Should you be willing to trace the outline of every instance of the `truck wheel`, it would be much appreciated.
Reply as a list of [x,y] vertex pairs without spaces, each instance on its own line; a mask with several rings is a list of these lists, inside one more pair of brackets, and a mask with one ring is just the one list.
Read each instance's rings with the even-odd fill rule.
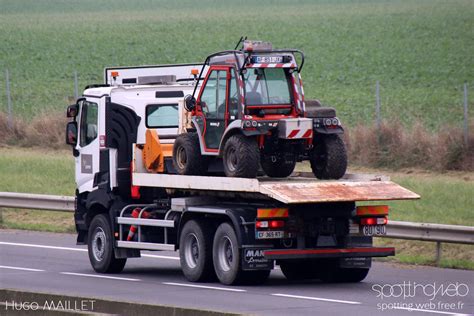
[[115,257],[113,246],[114,239],[111,230],[110,224],[106,214],[99,214],[93,218],[89,228],[88,239],[88,253],[91,264],[95,271],[101,273],[119,273],[123,270],[126,263],[126,258],[119,259]]
[[226,142],[224,146],[223,160],[224,170],[227,177],[256,178],[259,167],[259,150],[255,139],[238,134],[230,137]]
[[179,251],[181,267],[186,279],[193,282],[202,282],[211,279],[213,275],[212,254],[212,232],[208,226],[201,222],[193,220],[189,220],[184,226],[180,235]]
[[173,150],[173,164],[178,174],[183,175],[205,175],[208,167],[207,158],[201,155],[199,139],[198,133],[187,133],[183,134],[180,134],[176,139],[174,143]]
[[310,162],[312,170],[315,176],[320,179],[339,179],[344,176],[347,168],[347,157],[345,145],[342,139],[339,135],[324,135],[316,143],[310,155]]
[[213,261],[215,270],[217,277],[221,283],[229,285],[239,283],[243,281],[243,272],[241,269],[239,248],[237,238],[233,227],[228,223],[222,223],[217,229],[214,237],[213,246]]
[[314,279],[318,278],[318,268],[317,264],[313,261],[309,260],[303,260],[299,261],[283,261],[279,264],[282,272],[287,279],[291,281]]
[[267,176],[272,177],[278,177],[282,178],[290,176],[294,169],[296,165],[296,157],[292,154],[291,157],[285,156],[287,157],[269,156],[262,156],[261,161],[262,170],[263,169]]
[[356,283],[361,281],[365,279],[368,274],[370,269],[366,268],[341,268],[335,267],[337,268],[332,268],[325,271],[320,276],[321,281],[329,283]]

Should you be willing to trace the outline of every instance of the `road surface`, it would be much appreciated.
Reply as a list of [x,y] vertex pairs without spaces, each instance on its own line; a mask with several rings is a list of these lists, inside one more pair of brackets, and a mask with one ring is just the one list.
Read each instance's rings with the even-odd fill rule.
[[102,275],[94,272],[89,264],[86,246],[75,246],[75,235],[8,230],[0,230],[0,287],[5,288],[145,303],[214,310],[256,315],[395,315],[453,315],[474,313],[474,275],[472,271],[398,265],[378,262],[374,263],[370,273],[363,282],[355,284],[324,284],[317,281],[291,282],[286,280],[279,269],[273,270],[266,284],[257,286],[225,286],[218,283],[189,283],[180,271],[178,254],[174,252],[142,252],[142,258],[129,259],[123,273],[114,275]]

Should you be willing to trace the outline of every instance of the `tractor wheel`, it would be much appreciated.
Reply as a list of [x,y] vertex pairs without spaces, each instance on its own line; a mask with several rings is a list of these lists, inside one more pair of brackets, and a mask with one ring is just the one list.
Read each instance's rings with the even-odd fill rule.
[[310,162],[312,170],[315,176],[320,179],[339,179],[344,176],[347,168],[347,157],[345,145],[342,139],[339,135],[326,135],[317,140],[311,153],[310,154]]
[[126,263],[127,258],[116,258],[115,256],[113,247],[114,239],[111,229],[110,223],[106,214],[99,214],[94,217],[89,227],[88,244],[88,253],[91,265],[96,272],[103,273],[120,273],[123,269]]
[[223,157],[224,173],[229,177],[256,178],[259,167],[259,149],[255,139],[238,134],[230,137],[226,142],[224,146]]
[[261,160],[261,164],[262,168],[266,174],[270,177],[284,178],[290,176],[294,169],[296,164],[296,159],[295,155],[269,156],[263,156],[262,154]]
[[186,133],[178,136],[174,142],[173,151],[173,164],[178,174],[183,175],[205,175],[208,167],[207,158],[201,155],[199,139],[197,133]]

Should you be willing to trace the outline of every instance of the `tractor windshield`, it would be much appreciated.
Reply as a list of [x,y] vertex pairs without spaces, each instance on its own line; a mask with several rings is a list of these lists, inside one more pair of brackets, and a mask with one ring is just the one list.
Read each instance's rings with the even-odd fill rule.
[[291,88],[290,75],[288,69],[282,68],[248,68],[246,73],[244,75],[246,96],[245,94],[245,103],[247,106],[286,105],[291,105],[291,99],[290,86]]

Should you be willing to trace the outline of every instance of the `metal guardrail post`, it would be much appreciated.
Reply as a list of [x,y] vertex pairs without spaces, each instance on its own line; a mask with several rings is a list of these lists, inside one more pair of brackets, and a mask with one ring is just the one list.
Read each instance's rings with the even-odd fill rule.
[[437,241],[439,242],[436,242],[436,266],[440,267],[441,256],[442,250],[441,246],[441,242]]

